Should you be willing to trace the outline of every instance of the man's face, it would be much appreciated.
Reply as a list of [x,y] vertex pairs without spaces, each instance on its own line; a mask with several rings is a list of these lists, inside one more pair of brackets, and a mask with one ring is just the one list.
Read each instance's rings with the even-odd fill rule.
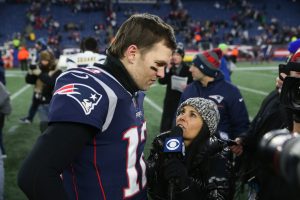
[[174,52],[171,59],[171,63],[176,64],[174,65],[179,65],[182,61],[183,58],[182,57],[179,53]]
[[190,69],[188,70],[191,72],[193,79],[193,80],[198,81],[202,80],[205,76],[200,70],[199,68],[194,65],[191,65]]
[[165,46],[163,42],[158,42],[160,43],[155,44],[152,48],[143,54],[142,55],[140,51],[137,52],[135,60],[133,66],[129,72],[140,90],[148,90],[151,85],[156,82],[157,78],[163,78],[164,76],[164,69],[170,61],[172,54],[172,50]]

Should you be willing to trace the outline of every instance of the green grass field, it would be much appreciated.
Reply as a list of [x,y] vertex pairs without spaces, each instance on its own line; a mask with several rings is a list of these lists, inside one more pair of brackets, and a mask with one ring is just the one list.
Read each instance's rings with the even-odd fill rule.
[[[24,74],[17,70],[12,70],[6,72],[7,78],[7,86],[11,94],[11,98],[13,107],[13,113],[7,118],[4,130],[4,143],[8,156],[5,160],[5,200],[25,200],[26,198],[22,193],[17,186],[16,179],[17,173],[22,161],[31,148],[39,134],[38,121],[38,117],[36,116],[34,123],[29,125],[19,123],[19,118],[20,118],[26,115],[31,101],[32,91],[32,87],[26,84],[24,78]],[[239,63],[237,68],[234,72],[232,76],[233,83],[239,87],[246,103],[250,117],[253,118],[258,110],[263,99],[275,86],[275,78],[277,75],[277,69],[278,63],[268,63],[254,66],[249,63]],[[155,84],[147,93],[146,100],[144,104],[145,110],[145,114],[147,122],[148,138],[145,151],[146,156],[148,155],[149,147],[154,136],[158,133],[161,116],[163,98],[164,98],[165,87]],[[268,66],[268,69],[262,69],[258,67]]]

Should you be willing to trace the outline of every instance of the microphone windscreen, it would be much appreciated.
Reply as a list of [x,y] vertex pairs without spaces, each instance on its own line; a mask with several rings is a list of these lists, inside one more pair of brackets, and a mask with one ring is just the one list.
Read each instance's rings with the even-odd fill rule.
[[172,128],[171,131],[170,135],[173,136],[182,137],[183,135],[183,131],[181,127],[180,126],[176,126]]

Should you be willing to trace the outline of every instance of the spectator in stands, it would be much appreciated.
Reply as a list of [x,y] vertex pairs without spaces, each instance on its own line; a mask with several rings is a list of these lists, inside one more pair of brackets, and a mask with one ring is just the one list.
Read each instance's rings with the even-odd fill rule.
[[[164,200],[168,199],[181,200],[179,199],[196,200],[200,199],[223,200],[228,199],[229,191],[229,176],[228,169],[224,168],[223,172],[219,172],[218,165],[229,166],[230,162],[221,153],[223,146],[215,136],[219,120],[219,114],[217,106],[212,100],[197,97],[187,99],[178,107],[176,119],[176,125],[182,128],[183,132],[183,139],[185,156],[179,153],[170,158],[164,149],[167,148],[165,145],[169,138],[175,138],[179,136],[177,132],[172,130],[158,135],[153,141],[150,155],[147,160],[147,169],[148,191],[153,200]],[[170,186],[171,183],[175,185]]]
[[158,81],[160,84],[167,85],[166,90],[164,101],[162,117],[160,127],[160,133],[167,131],[171,129],[180,98],[181,94],[188,84],[192,81],[192,77],[189,71],[189,67],[183,60],[185,53],[185,51],[182,43],[178,43],[177,48],[173,54],[170,63],[165,70],[165,77],[159,79]]
[[72,55],[66,60],[67,68],[68,69],[80,67],[84,67],[93,66],[94,63],[96,62],[100,64],[103,64],[106,58],[106,56],[101,54],[99,54],[98,44],[96,40],[92,37],[87,37],[81,41],[81,46],[80,44],[81,53],[80,53],[73,55]]
[[62,71],[56,67],[56,61],[54,56],[52,52],[46,50],[41,52],[40,57],[39,63],[37,68],[32,70],[30,69],[26,77],[26,82],[34,85],[34,101],[37,102],[38,109],[40,120],[40,129],[42,133],[47,127],[48,122],[49,104],[53,94],[53,91],[56,79],[61,73]]
[[28,65],[27,67],[28,63],[29,53],[25,46],[21,46],[19,51],[18,54],[18,58],[21,68],[22,71],[27,71],[28,67]]

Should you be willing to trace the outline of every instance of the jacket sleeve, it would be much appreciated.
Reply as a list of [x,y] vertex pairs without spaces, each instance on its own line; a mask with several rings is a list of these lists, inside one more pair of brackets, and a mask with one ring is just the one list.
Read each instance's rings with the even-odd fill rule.
[[26,83],[31,84],[35,84],[37,80],[38,77],[35,75],[27,73],[25,79]]
[[61,74],[61,70],[56,71],[52,76],[49,76],[48,72],[42,73],[39,75],[40,80],[46,84],[50,86],[54,87],[57,77]]
[[52,123],[38,139],[29,155],[25,160],[18,174],[18,184],[21,189],[27,196],[31,200],[67,200],[68,198],[63,186],[63,184],[60,175],[63,171],[81,151],[88,141],[90,141],[96,134],[98,130],[91,126],[77,123]]
[[241,134],[247,131],[249,127],[249,123],[250,124],[248,112],[246,107],[244,99],[241,95],[239,90],[236,87],[236,91],[232,91],[231,93],[232,95],[228,105],[230,120],[230,126],[231,134],[232,138],[230,139],[234,139],[236,138]]

